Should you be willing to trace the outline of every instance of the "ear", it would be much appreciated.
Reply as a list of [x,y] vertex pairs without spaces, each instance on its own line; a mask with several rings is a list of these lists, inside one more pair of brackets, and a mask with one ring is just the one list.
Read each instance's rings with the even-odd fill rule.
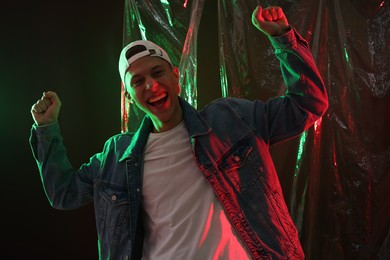
[[131,102],[129,103],[133,103],[133,101],[129,93],[130,92],[125,91],[124,94],[125,98],[126,98]]

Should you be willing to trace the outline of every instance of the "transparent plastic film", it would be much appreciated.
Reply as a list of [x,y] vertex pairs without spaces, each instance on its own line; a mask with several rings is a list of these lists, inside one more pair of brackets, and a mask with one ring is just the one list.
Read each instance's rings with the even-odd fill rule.
[[262,33],[256,32],[251,24],[251,13],[258,4],[264,7],[274,5],[282,7],[290,23],[309,42],[314,58],[327,86],[330,104],[327,114],[310,129],[300,137],[272,148],[273,155],[290,212],[298,228],[307,259],[389,259],[390,194],[384,187],[390,185],[389,172],[390,156],[388,132],[390,69],[390,10],[388,1],[343,1],[339,0],[299,1],[238,1],[220,0],[219,5],[219,14],[220,76],[222,95],[265,100],[285,93],[285,86],[279,70],[279,64],[274,55],[268,40]]
[[[154,42],[166,50],[174,66],[178,66],[180,74],[181,96],[196,108],[197,104],[196,78],[197,76],[197,34],[203,7],[204,0],[188,1],[190,0],[176,1],[166,1],[168,0],[154,1],[125,0],[124,23],[124,46],[133,41],[138,40],[149,40]],[[122,93],[121,97],[122,107],[122,131],[133,131],[137,129],[144,115],[143,111],[139,110],[135,105],[131,104],[124,94],[125,88],[122,83]]]
[[[282,7],[290,24],[308,41],[314,58],[327,88],[329,100],[328,112],[301,136],[270,148],[290,213],[297,227],[307,259],[390,259],[390,160],[390,127],[389,121],[390,103],[389,92],[390,82],[390,1],[340,0],[278,0],[209,0],[218,2],[218,49],[210,53],[219,53],[219,77],[222,96],[264,100],[285,94],[286,89],[274,51],[267,37],[252,25],[251,16],[257,5]],[[204,1],[142,1],[126,0],[124,28],[124,44],[137,39],[149,39],[161,45],[166,50],[181,73],[182,97],[197,108],[197,53],[199,24],[203,13],[208,11],[204,6]],[[132,105],[122,96],[123,131],[136,130],[143,115]]]

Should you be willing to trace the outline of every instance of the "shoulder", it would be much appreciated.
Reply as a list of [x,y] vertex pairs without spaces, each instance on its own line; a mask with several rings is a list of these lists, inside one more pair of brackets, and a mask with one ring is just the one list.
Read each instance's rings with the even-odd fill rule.
[[126,141],[130,142],[134,136],[136,134],[133,132],[121,132],[123,133],[119,133],[112,136],[106,141],[111,142],[126,142]]
[[119,150],[126,149],[130,144],[133,138],[135,133],[133,132],[124,132],[111,136],[110,139],[109,137],[105,143],[105,149],[112,149]]
[[214,100],[205,106],[204,109],[207,109],[211,107],[219,106],[223,106],[227,104],[233,104],[237,103],[238,104],[248,102],[250,101],[242,98],[228,97],[223,97]]
[[210,123],[217,122],[221,123],[221,121],[231,122],[235,122],[237,120],[248,120],[252,118],[255,111],[255,102],[247,99],[241,98],[227,97],[225,98],[220,98],[215,100],[204,107],[199,113],[206,121]]
[[254,101],[248,100],[249,99],[231,97],[227,97],[225,98],[220,98],[213,101],[204,107],[201,111],[201,113],[208,113],[211,111],[218,111],[220,112],[225,109],[230,110],[245,110],[254,105]]

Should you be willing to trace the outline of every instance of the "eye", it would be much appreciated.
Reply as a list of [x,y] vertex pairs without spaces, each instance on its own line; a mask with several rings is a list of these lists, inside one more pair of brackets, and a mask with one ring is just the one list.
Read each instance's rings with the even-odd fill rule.
[[134,79],[136,80],[132,80],[131,83],[131,87],[136,87],[141,85],[146,81],[143,79]]
[[163,75],[164,71],[162,70],[157,70],[155,71],[154,71],[152,75],[154,76],[152,77],[159,77]]

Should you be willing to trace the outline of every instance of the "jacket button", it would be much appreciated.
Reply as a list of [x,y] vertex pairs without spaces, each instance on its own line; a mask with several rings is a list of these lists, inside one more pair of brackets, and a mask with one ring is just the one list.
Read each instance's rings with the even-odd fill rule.
[[240,157],[237,155],[235,155],[233,159],[235,160],[233,161],[239,162],[240,161]]
[[112,201],[116,201],[117,197],[116,195],[112,195],[112,198],[111,196]]

